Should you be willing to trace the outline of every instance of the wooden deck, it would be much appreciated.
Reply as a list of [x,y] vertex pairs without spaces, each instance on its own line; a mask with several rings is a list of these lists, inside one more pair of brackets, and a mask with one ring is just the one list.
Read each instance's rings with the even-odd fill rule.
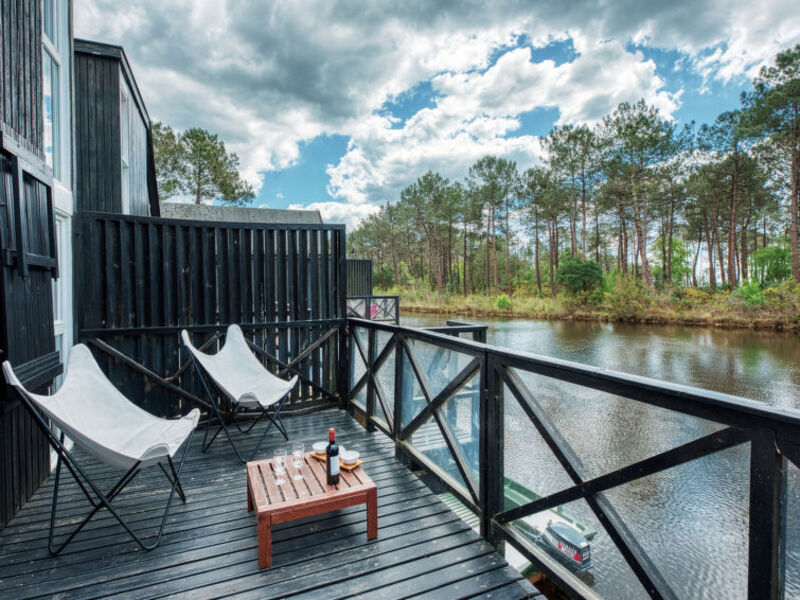
[[[182,476],[189,502],[175,501],[161,545],[149,553],[143,552],[105,512],[98,515],[59,557],[51,557],[47,550],[47,532],[52,486],[52,476],[0,535],[0,598],[135,598],[190,597],[195,599],[228,598],[416,598],[437,599],[474,598],[518,599],[536,596],[535,590],[407,469],[394,459],[391,442],[379,433],[369,434],[343,411],[326,411],[287,419],[290,440],[315,441],[324,439],[327,428],[334,425],[340,445],[361,451],[368,473],[378,487],[379,539],[367,542],[365,507],[360,506],[278,525],[273,531],[273,567],[258,570],[256,519],[246,508],[246,468],[237,462],[226,440],[218,439],[207,454],[200,454],[197,435]],[[118,505],[140,531],[153,531],[159,522],[168,483],[157,467],[142,472],[118,499]],[[62,488],[63,500],[75,500],[61,509],[60,518],[79,517],[88,511],[74,483]],[[284,438],[271,433],[261,455],[266,457]],[[94,464],[91,472],[109,482],[118,474]]]

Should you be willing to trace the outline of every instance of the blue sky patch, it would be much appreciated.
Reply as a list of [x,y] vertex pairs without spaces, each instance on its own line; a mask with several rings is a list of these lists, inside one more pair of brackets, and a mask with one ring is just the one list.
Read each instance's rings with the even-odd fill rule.
[[264,183],[259,193],[252,203],[253,207],[264,206],[270,208],[285,208],[291,204],[304,204],[331,200],[326,190],[328,179],[326,168],[328,164],[336,164],[345,153],[349,137],[340,135],[322,135],[300,146],[300,158],[296,164],[284,170],[267,172]]
[[394,117],[399,120],[393,124],[393,128],[399,129],[403,127],[407,120],[424,108],[433,108],[436,103],[436,95],[432,87],[430,80],[418,83],[418,84],[401,94],[393,100],[385,102],[377,112],[377,114]]

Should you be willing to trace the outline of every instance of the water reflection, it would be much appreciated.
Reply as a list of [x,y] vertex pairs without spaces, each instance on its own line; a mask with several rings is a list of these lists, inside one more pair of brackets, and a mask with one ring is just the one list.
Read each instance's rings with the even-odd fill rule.
[[[621,371],[738,395],[781,407],[800,408],[800,336],[770,332],[579,322],[497,320],[487,321],[489,343]],[[748,445],[743,445],[610,490],[607,497],[681,598],[745,598],[746,590],[748,511]],[[587,473],[598,475],[710,433],[720,425],[539,376],[519,374],[584,463]],[[556,492],[572,483],[551,452],[507,390],[505,423],[506,441],[506,474],[540,494]],[[646,598],[643,590],[584,501],[578,501],[564,508],[600,533],[593,541],[593,587],[606,598]],[[800,477],[793,466],[788,485],[787,578],[785,598],[800,598],[800,525],[792,516],[800,505]],[[401,323],[414,326],[441,325],[445,319],[414,316],[403,317]]]

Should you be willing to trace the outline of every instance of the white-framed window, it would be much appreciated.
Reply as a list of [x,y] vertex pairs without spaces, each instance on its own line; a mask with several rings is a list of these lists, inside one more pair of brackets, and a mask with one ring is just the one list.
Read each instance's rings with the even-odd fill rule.
[[[55,350],[59,352],[61,361],[65,366],[72,344],[72,272],[70,244],[71,246],[71,215],[56,208],[55,217],[55,228],[58,256],[59,278],[52,280],[53,308],[53,319]],[[55,391],[63,384],[64,375],[60,374],[54,381],[51,389]],[[56,464],[57,455],[51,449],[51,467]],[[66,445],[71,448],[71,441],[67,438]]]
[[120,119],[121,141],[121,188],[122,214],[130,214],[130,158],[129,154],[130,142],[130,102],[127,90],[125,85],[120,85]]
[[53,169],[54,178],[69,187],[71,171],[70,166],[71,156],[69,124],[68,116],[70,112],[69,97],[69,23],[68,0],[42,0],[42,90],[44,130],[44,148],[46,161]]

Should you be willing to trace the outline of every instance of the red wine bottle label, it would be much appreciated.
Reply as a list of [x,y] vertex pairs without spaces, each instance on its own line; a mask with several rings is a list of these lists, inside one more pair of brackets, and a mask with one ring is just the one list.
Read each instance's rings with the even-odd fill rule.
[[330,466],[330,475],[333,476],[338,475],[340,470],[338,456],[331,457],[331,459],[329,462]]

